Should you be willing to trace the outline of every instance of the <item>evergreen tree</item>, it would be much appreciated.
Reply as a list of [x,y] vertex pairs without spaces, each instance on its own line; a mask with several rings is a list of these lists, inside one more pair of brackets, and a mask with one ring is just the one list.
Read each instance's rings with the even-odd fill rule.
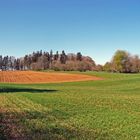
[[82,61],[82,56],[81,52],[78,52],[77,55],[77,59],[78,61]]
[[61,55],[60,56],[60,60],[61,64],[66,64],[67,59],[67,55],[66,55],[64,50],[63,50]]

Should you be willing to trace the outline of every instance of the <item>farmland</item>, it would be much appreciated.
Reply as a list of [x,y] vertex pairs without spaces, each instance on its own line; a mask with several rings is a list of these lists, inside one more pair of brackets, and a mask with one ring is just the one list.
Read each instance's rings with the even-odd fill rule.
[[1,71],[0,74],[0,82],[3,83],[19,83],[23,84],[23,83],[27,84],[40,83],[55,83],[66,82],[81,81],[98,80],[102,80],[102,78],[97,77],[93,76],[78,74],[79,75],[75,74],[61,73],[51,72],[47,72],[49,73],[43,72],[27,71]]
[[[0,83],[0,139],[26,140],[31,139],[36,140],[40,139],[41,140],[60,140],[73,139],[78,140],[85,139],[92,140],[96,139],[100,140],[104,139],[109,140],[116,139],[129,140],[140,139],[140,74],[115,74],[100,72],[102,73],[90,72],[86,72],[85,75],[94,76],[103,78],[103,80],[91,81],[72,82],[63,83],[61,82],[57,83],[23,84],[19,84]],[[79,74],[79,72],[74,72],[75,74]]]

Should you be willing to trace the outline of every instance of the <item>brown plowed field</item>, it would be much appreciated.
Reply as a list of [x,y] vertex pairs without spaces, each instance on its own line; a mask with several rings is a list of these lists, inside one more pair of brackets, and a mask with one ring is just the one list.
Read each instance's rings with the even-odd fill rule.
[[0,83],[17,83],[22,84],[22,83],[26,84],[39,83],[52,83],[69,82],[80,81],[97,80],[102,80],[102,79],[97,77],[85,75],[79,74],[69,74],[65,73],[49,72],[42,72],[26,71],[1,71],[0,74]]

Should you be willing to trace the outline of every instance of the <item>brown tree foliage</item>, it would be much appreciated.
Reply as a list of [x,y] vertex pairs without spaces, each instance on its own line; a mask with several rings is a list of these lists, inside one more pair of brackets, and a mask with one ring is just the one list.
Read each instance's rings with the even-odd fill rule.
[[0,56],[0,70],[44,70],[51,69],[55,70],[72,71],[80,71],[93,70],[93,67],[95,67],[95,62],[89,57],[82,56],[82,55],[80,52],[76,54],[66,54],[64,50],[59,55],[58,50],[54,55],[52,50],[49,52],[42,52],[42,50],[40,51],[34,52],[31,54],[23,56],[25,57],[19,58],[12,57],[6,56],[4,57]]

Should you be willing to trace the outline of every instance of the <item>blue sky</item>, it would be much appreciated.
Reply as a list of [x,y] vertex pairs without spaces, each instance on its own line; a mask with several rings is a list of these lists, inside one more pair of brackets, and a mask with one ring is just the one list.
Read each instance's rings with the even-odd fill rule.
[[7,55],[13,55],[19,57],[32,52],[40,49],[48,51],[52,50],[57,51],[66,50],[66,52],[71,52],[75,53],[80,51],[85,55],[89,55],[98,63],[103,64],[107,61],[110,60],[113,54],[117,49],[121,49],[126,50],[134,54],[140,54],[140,1],[138,0],[1,0],[0,3],[0,54]]

